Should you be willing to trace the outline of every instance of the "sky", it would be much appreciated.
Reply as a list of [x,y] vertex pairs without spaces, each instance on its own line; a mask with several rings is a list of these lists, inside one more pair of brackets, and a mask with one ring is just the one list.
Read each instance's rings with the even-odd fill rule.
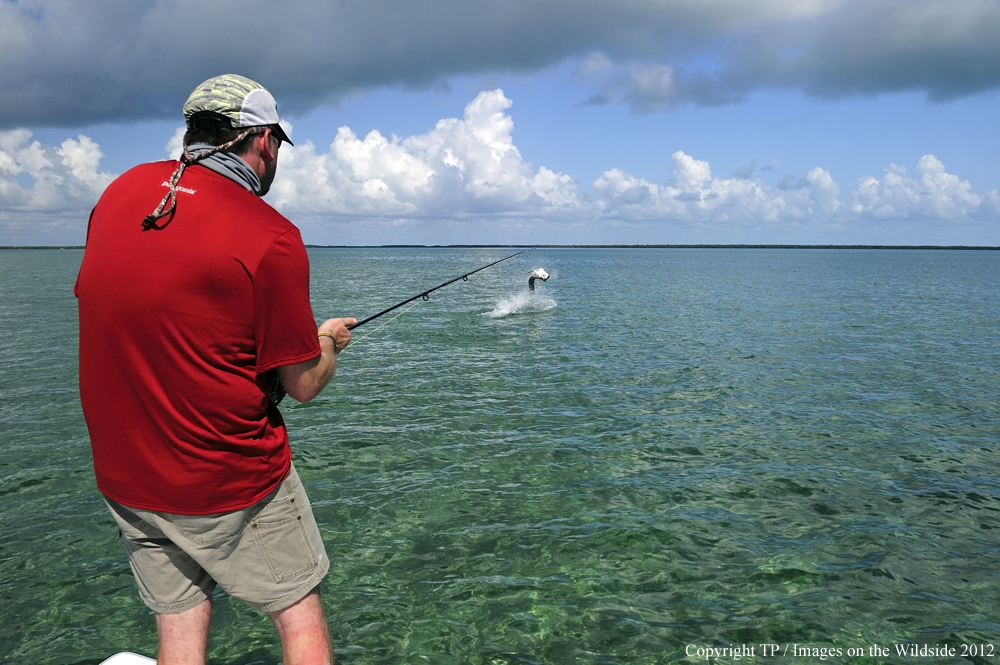
[[322,245],[457,244],[839,244],[1000,246],[1000,3],[995,0],[536,0],[413,2],[409,0],[214,0],[0,0],[0,245],[84,245],[88,213],[114,177],[137,164],[176,157],[181,147],[183,102],[198,83],[217,74],[237,72],[271,90],[294,145],[280,148],[277,180],[265,199],[299,227],[306,243]]

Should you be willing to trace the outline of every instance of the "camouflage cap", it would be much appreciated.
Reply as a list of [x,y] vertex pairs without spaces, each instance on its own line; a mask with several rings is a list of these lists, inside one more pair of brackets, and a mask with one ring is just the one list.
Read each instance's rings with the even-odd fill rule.
[[209,116],[223,123],[228,119],[230,128],[241,128],[261,126],[269,126],[276,137],[285,142],[292,144],[280,126],[276,103],[269,91],[257,82],[242,76],[231,74],[227,74],[211,78],[197,86],[184,105],[183,111],[188,128],[193,127],[195,119]]

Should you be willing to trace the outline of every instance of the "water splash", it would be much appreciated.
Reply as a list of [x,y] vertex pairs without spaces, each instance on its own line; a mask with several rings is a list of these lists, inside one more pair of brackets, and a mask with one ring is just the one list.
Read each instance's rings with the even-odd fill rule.
[[543,311],[554,308],[558,305],[552,298],[535,291],[524,290],[503,298],[496,304],[494,309],[485,315],[491,318],[502,318],[514,314],[536,311]]

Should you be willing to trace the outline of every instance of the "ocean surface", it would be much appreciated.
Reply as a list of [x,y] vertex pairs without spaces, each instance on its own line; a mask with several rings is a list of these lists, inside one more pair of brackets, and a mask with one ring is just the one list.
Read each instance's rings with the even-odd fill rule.
[[[308,490],[333,566],[321,588],[339,663],[447,664],[874,663],[1000,662],[1000,251],[689,249],[536,249],[444,289],[380,329],[384,317],[357,330],[331,385],[311,404],[283,403],[296,465]],[[72,288],[83,250],[0,250],[0,662],[91,665],[123,649],[155,656],[155,623],[138,596],[116,528],[96,490],[77,390],[77,320]],[[315,316],[366,316],[516,249],[310,249]],[[216,592],[209,662],[216,665],[275,664],[282,656],[270,619]],[[900,649],[953,647],[955,656],[900,655]],[[540,266],[553,276],[530,294],[526,275]]]

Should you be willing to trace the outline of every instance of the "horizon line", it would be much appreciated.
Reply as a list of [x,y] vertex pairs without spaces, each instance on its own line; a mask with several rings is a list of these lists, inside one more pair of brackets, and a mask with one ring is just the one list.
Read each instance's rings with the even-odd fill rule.
[[[576,248],[583,249],[596,248],[622,249],[814,249],[937,250],[961,250],[994,251],[1000,250],[1000,246],[950,245],[885,245],[863,244],[854,245],[834,244],[716,244],[712,243],[698,244],[662,244],[650,243],[648,244],[460,244],[438,245],[407,244],[365,245],[327,245],[305,244],[306,248],[327,249],[414,248]],[[0,246],[0,250],[85,249],[83,245],[13,245],[11,246]]]

